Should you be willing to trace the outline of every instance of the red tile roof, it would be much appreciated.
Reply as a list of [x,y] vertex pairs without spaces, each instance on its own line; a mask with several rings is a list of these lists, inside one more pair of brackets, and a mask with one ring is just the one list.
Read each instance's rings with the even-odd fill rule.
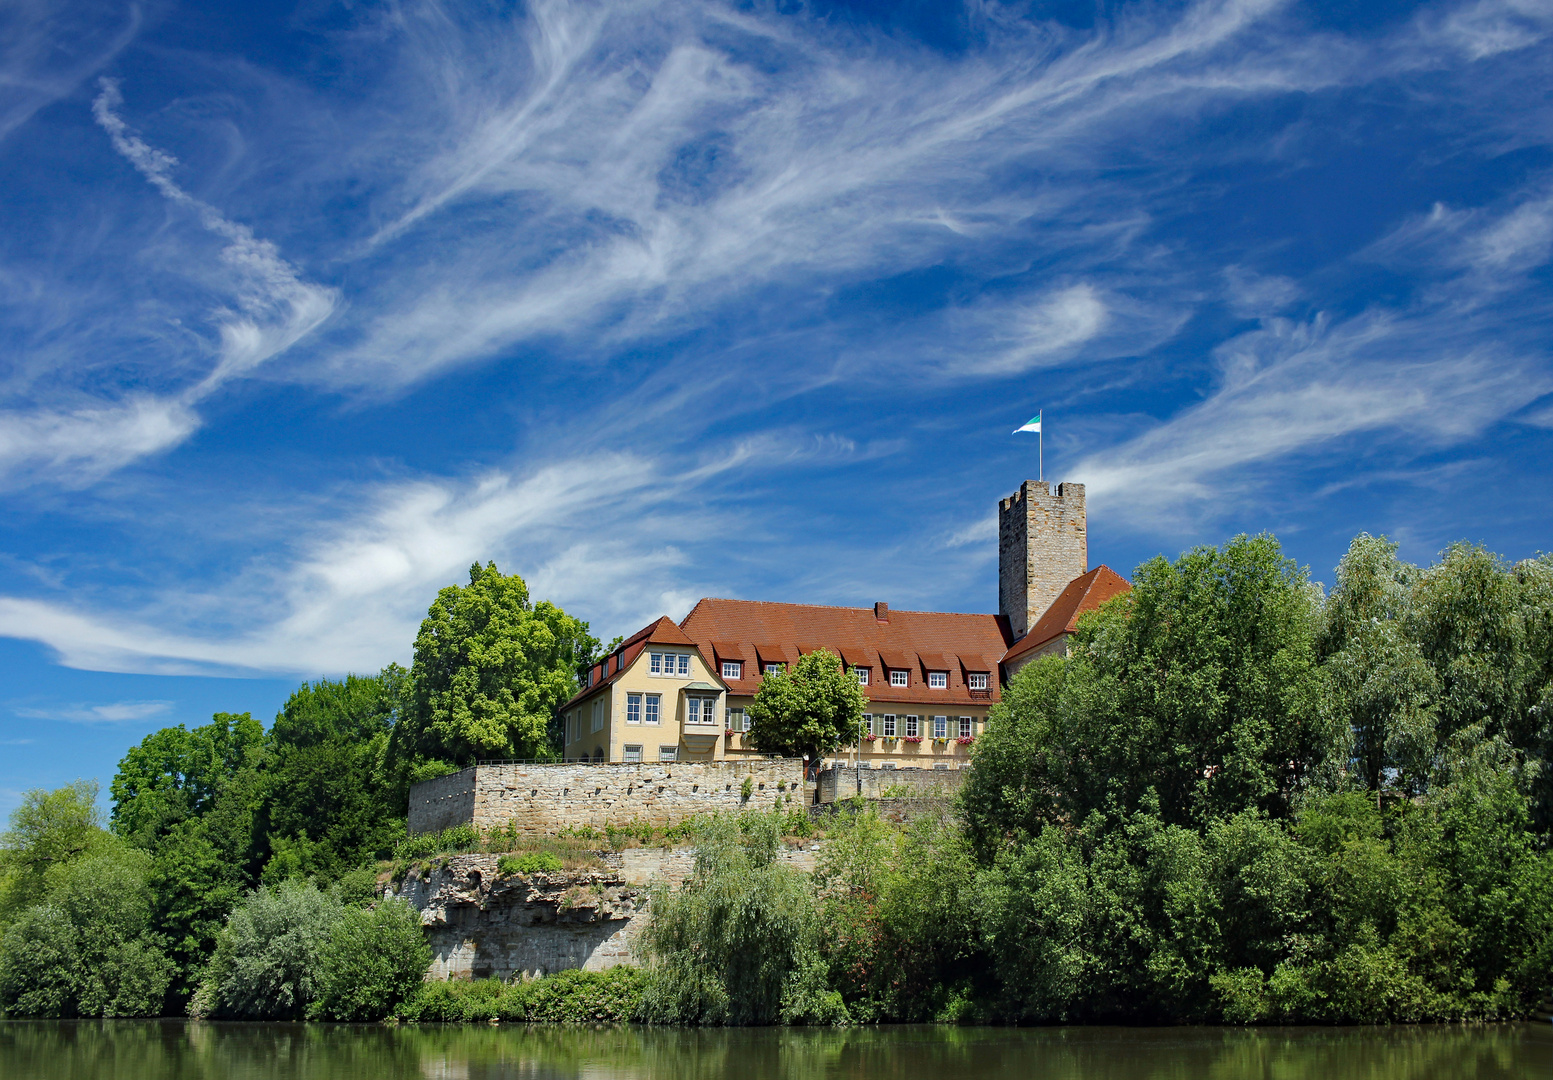
[[1115,596],[1130,591],[1130,583],[1107,566],[1102,565],[1073,580],[1023,638],[1012,646],[1002,658],[1003,662],[1017,659],[1050,643],[1059,636],[1075,632],[1079,615],[1095,609]]
[[[590,695],[600,688],[613,682],[634,662],[648,644],[696,647],[697,643],[689,637],[669,617],[664,616],[643,628],[624,641],[610,654],[590,669],[590,685],[576,694],[559,708],[563,711],[581,699]],[[703,653],[704,658],[711,654]]]
[[[867,694],[872,701],[914,703],[924,706],[979,703],[998,700],[998,663],[1011,642],[1006,621],[997,615],[899,611],[888,611],[888,621],[876,619],[874,608],[853,608],[708,598],[700,600],[679,626],[700,647],[703,655],[744,661],[740,679],[723,679],[731,694],[752,695],[759,686],[760,674],[753,661],[794,663],[800,654],[822,647],[840,655],[847,664],[871,668]],[[969,672],[989,673],[989,691],[971,695],[964,676]],[[910,670],[910,687],[902,688],[887,685],[886,666]],[[926,684],[926,670],[948,670],[948,689],[931,691]]]

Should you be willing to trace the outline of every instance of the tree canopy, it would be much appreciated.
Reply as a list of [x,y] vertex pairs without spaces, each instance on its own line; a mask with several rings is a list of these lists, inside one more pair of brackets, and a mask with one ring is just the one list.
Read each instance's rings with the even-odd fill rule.
[[862,718],[868,701],[855,676],[844,670],[839,657],[823,648],[801,657],[791,670],[766,672],[749,708],[751,744],[761,751],[795,757],[807,755],[811,761],[857,741],[862,735]]
[[590,661],[599,643],[587,633],[589,626],[546,601],[531,604],[527,586],[519,575],[502,575],[493,563],[471,566],[469,585],[444,587],[433,602],[416,638],[407,700],[390,749],[397,762],[445,762],[464,767],[479,758],[552,758],[557,754],[550,737],[551,720],[560,705],[577,692],[577,672]]

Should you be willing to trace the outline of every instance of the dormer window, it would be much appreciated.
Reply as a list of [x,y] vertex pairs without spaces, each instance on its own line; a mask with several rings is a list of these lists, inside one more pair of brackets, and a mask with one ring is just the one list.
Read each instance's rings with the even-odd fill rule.
[[780,662],[770,662],[763,665],[763,671],[765,674],[780,673],[785,670],[785,664]]
[[724,660],[721,664],[721,670],[722,678],[726,679],[739,680],[742,676],[742,663],[738,661],[732,661]]
[[909,671],[902,669],[892,669],[889,673],[889,679],[891,687],[903,688],[909,686]]
[[973,690],[986,690],[988,687],[988,677],[987,673],[968,673],[967,678],[968,689]]
[[939,671],[933,671],[928,673],[928,684],[930,689],[947,689],[947,672]]
[[854,670],[859,686],[865,686],[869,685],[869,668],[863,667],[855,667]]

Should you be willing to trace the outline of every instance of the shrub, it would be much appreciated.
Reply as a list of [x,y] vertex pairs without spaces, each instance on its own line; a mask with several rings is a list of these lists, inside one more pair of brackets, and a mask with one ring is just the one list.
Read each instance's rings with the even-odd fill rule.
[[404,1002],[394,1013],[399,1019],[432,1022],[482,1022],[494,1019],[515,1022],[577,1023],[628,1022],[639,1018],[646,975],[640,968],[620,966],[601,973],[570,969],[549,977],[504,983],[495,980],[425,982],[416,996]]
[[307,882],[287,881],[273,888],[262,888],[249,893],[233,912],[218,935],[216,950],[190,1006],[190,1015],[270,1019],[302,1019],[315,994],[321,955],[344,909],[337,897]]
[[422,931],[419,913],[403,900],[389,899],[373,909],[348,908],[334,926],[328,941],[319,954],[315,999],[309,1007],[310,1017],[332,1020],[380,1020],[416,993],[433,956]]
[[498,872],[504,875],[518,874],[551,873],[560,871],[563,867],[561,859],[551,852],[532,852],[521,855],[504,855],[498,861]]

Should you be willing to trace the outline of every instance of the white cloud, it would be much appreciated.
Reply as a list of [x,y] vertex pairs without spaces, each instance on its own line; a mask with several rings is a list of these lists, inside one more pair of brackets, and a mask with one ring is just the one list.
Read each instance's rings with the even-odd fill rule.
[[318,328],[336,310],[338,292],[306,281],[270,242],[257,238],[247,226],[229,220],[207,204],[190,196],[171,177],[177,160],[135,136],[117,113],[123,99],[116,81],[104,78],[92,112],[118,151],[169,201],[194,212],[203,228],[227,241],[220,258],[235,274],[234,308],[215,311],[215,364],[205,376],[176,394],[133,393],[116,400],[91,400],[62,407],[0,410],[0,476],[46,478],[68,484],[87,483],[127,464],[179,445],[201,426],[194,406],[228,381],[246,375]]
[[123,466],[128,461],[158,453],[182,442],[200,425],[197,415],[182,401],[139,395],[114,403],[95,403],[67,411],[0,411],[0,475],[41,471],[57,481],[70,485],[87,483]]
[[0,141],[27,122],[40,109],[68,95],[75,87],[110,61],[132,41],[142,25],[147,4],[114,2],[63,4],[53,0],[10,0],[0,7]]
[[[469,481],[421,480],[388,485],[352,499],[366,502],[366,510],[316,531],[284,566],[256,565],[213,594],[167,594],[133,614],[113,614],[50,599],[0,597],[0,635],[39,641],[56,650],[66,666],[100,670],[172,673],[254,670],[311,673],[374,670],[392,659],[406,661],[416,628],[437,588],[465,581],[470,562],[494,559],[504,571],[524,573],[534,599],[552,599],[593,619],[597,633],[621,625],[632,629],[663,613],[687,610],[694,598],[684,579],[689,560],[669,538],[686,534],[715,536],[723,526],[715,512],[696,505],[684,469],[628,455],[598,455],[537,468],[521,476],[497,471]],[[743,462],[758,468],[770,462],[759,457]]]
[[[1048,252],[1119,248],[1139,221],[1136,193],[1108,206],[1087,149],[1097,137],[1127,137],[1150,116],[1190,114],[1217,100],[1325,85],[1350,69],[1355,57],[1338,46],[1293,57],[1236,49],[1236,42],[1281,4],[1220,2],[1195,4],[1178,18],[1137,13],[1088,41],[1062,38],[1046,26],[958,62],[865,47],[810,22],[800,39],[782,22],[700,4],[536,5],[528,20],[501,29],[464,27],[443,12],[401,20],[407,84],[435,88],[403,103],[406,128],[439,135],[408,144],[425,156],[379,203],[403,206],[379,225],[357,258],[390,260],[396,273],[376,285],[371,302],[356,304],[322,370],[340,385],[413,381],[449,365],[478,361],[533,336],[587,337],[593,347],[673,330],[755,289],[806,279],[838,283],[947,259],[981,259],[1039,228]],[[979,362],[988,375],[1058,362],[1102,330],[1110,305],[1099,284],[1081,280],[1025,298],[999,354]],[[998,178],[1017,168],[1046,177],[1015,195]]]
[[166,713],[174,703],[170,701],[153,701],[122,701],[100,704],[75,704],[51,707],[13,706],[12,711],[15,715],[28,719],[60,720],[79,723],[115,723],[141,720]]
[[1216,515],[1231,509],[1275,480],[1276,465],[1298,455],[1324,455],[1337,467],[1350,466],[1348,438],[1362,433],[1406,441],[1408,452],[1421,453],[1466,439],[1552,389],[1549,377],[1532,362],[1491,350],[1450,326],[1451,313],[1412,319],[1375,311],[1337,324],[1322,316],[1306,324],[1277,320],[1227,343],[1219,351],[1221,383],[1206,400],[1113,448],[1087,455],[1071,472],[1085,479],[1091,499],[1119,519],[1170,531],[1184,529],[1200,514]]

